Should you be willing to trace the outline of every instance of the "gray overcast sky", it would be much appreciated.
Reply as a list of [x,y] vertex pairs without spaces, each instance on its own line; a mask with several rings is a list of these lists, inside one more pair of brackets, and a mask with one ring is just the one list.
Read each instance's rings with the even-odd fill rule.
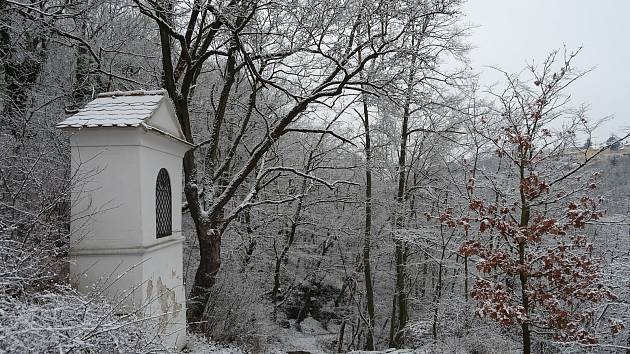
[[509,72],[517,72],[533,60],[540,63],[549,52],[565,45],[571,51],[583,46],[582,50],[574,62],[574,66],[583,69],[596,68],[569,88],[575,106],[584,103],[590,105],[590,118],[597,119],[614,114],[613,119],[602,126],[595,134],[596,142],[600,142],[613,133],[619,135],[630,126],[630,19],[630,1],[624,0],[469,0],[464,7],[467,23],[479,26],[471,31],[470,43],[475,47],[470,54],[473,70],[482,71],[481,84],[486,86],[497,81],[497,77],[487,65],[497,66]]

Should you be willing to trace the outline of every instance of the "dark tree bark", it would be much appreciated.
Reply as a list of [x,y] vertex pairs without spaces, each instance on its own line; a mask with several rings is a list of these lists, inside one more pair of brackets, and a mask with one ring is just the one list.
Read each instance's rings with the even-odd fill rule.
[[[529,318],[529,310],[528,287],[527,283],[528,279],[528,275],[526,272],[526,261],[525,257],[526,245],[526,239],[518,243],[518,263],[521,268],[519,272],[519,278],[521,286],[521,301],[524,313],[527,318]],[[519,190],[521,201],[520,226],[522,228],[526,228],[529,226],[530,212],[529,201],[524,190],[526,180],[525,173],[525,163],[528,152],[524,151],[521,155],[521,160],[519,166],[520,177]],[[521,325],[522,332],[523,354],[531,354],[531,335],[528,320],[524,320]]]
[[[415,79],[416,70],[415,65],[417,56],[413,54],[411,60],[407,82],[400,135],[399,156],[397,167],[398,173],[398,185],[396,198],[397,208],[395,218],[394,217],[396,229],[403,229],[405,226],[405,212],[404,208],[406,195],[407,145],[409,134],[409,120],[411,113],[411,102]],[[395,265],[396,271],[395,294],[397,310],[397,321],[392,317],[391,325],[393,329],[390,332],[394,333],[392,345],[399,347],[402,345],[402,335],[408,319],[408,309],[406,283],[406,260],[408,251],[404,241],[394,235],[395,251]]]
[[363,94],[363,122],[365,137],[365,147],[364,147],[366,163],[365,168],[365,208],[364,233],[362,253],[363,268],[368,316],[368,320],[366,337],[366,350],[374,350],[374,323],[375,315],[374,296],[371,269],[371,257],[370,253],[371,249],[372,217],[372,152],[370,130],[369,112],[365,94]]
[[[299,198],[294,211],[288,231],[284,231],[285,237],[285,243],[280,255],[276,258],[273,279],[272,297],[275,301],[279,293],[280,287],[280,281],[282,264],[287,260],[288,254],[295,240],[296,232],[302,210],[303,202],[303,198]],[[307,181],[304,177],[300,188],[301,194],[305,193],[307,186]],[[310,164],[313,155],[311,152],[308,164]]]

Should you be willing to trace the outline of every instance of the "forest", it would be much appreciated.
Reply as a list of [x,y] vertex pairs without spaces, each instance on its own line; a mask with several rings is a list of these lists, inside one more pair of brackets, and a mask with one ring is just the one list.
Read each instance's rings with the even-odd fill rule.
[[465,21],[462,0],[0,0],[0,353],[132,353],[169,352],[149,330],[151,320],[132,313],[123,315],[98,286],[88,293],[77,291],[68,277],[72,189],[81,179],[72,173],[68,132],[54,127],[104,92],[165,89],[186,140],[192,147],[183,157],[183,193],[181,199],[184,269],[189,344],[184,352],[267,353],[630,353],[630,131],[621,131],[594,145],[602,117],[592,117],[586,105],[572,99],[573,86],[590,71],[573,65],[581,48],[549,48],[548,53],[532,53],[531,64],[514,73],[493,68],[503,79],[496,85],[485,88],[469,65],[470,33],[476,29]]

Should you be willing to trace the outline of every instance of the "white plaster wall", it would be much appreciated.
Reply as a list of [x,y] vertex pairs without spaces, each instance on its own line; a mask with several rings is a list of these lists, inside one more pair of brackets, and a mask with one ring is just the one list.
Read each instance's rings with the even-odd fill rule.
[[185,289],[183,285],[183,253],[182,246],[183,238],[175,238],[148,247],[132,248],[110,252],[102,250],[97,253],[92,250],[71,252],[71,262],[70,271],[73,284],[84,293],[101,292],[119,306],[120,313],[128,313],[136,311],[146,318],[150,318],[151,324],[162,337],[163,343],[169,347],[181,349],[186,343],[186,310]]
[[72,166],[74,185],[72,196],[71,242],[74,249],[84,249],[121,248],[139,246],[141,241],[140,235],[142,231],[141,217],[142,211],[141,205],[140,152],[137,145],[141,140],[139,135],[140,131],[125,131],[121,129],[114,130],[115,134],[104,134],[96,129],[84,129],[71,136],[72,154]]
[[71,252],[70,259],[70,271],[72,284],[80,291],[86,294],[93,292],[101,293],[118,305],[120,313],[127,313],[138,307],[144,301],[142,283],[145,279],[143,269],[145,265],[141,253],[130,253],[128,249],[126,254],[121,252],[107,254],[103,252],[99,254],[93,252],[87,253]]
[[143,278],[148,280],[143,285],[143,299],[148,305],[148,315],[158,316],[158,331],[172,347],[182,348],[185,344],[186,338],[186,313],[185,290],[183,284],[183,260],[182,239],[174,240],[178,245],[169,247],[157,248],[153,251],[147,252],[144,256]]
[[[145,211],[142,216],[143,244],[148,245],[165,242],[176,241],[178,246],[159,248],[145,254],[144,279],[151,279],[145,286],[146,301],[150,301],[151,314],[160,314],[159,327],[161,334],[166,336],[170,342],[180,347],[185,344],[185,316],[186,308],[183,282],[182,215],[182,159],[187,147],[166,136],[155,133],[142,135],[142,146],[140,150],[141,162],[141,179],[147,183],[141,183],[142,209]],[[172,200],[172,235],[156,239],[156,211],[155,190],[158,173],[161,168],[165,168],[168,172],[171,184]]]
[[[73,198],[71,228],[71,280],[82,292],[88,292],[97,284],[109,298],[121,303],[120,312],[127,312],[131,309],[142,309],[144,316],[157,318],[159,331],[168,346],[180,348],[185,344],[186,333],[185,312],[185,291],[183,285],[183,258],[181,228],[182,158],[188,147],[168,137],[144,128],[109,128],[84,128],[71,136],[72,169],[78,181],[73,189]],[[173,235],[156,239],[155,192],[156,179],[160,168],[166,168],[169,173],[172,195]]]

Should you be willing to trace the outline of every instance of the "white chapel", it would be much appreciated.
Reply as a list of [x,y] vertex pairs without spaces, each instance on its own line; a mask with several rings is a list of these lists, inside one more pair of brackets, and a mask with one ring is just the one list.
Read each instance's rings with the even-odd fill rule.
[[186,142],[176,117],[172,103],[165,90],[151,91],[113,92],[101,94],[76,114],[56,125],[71,132],[70,141],[72,152],[72,202],[70,268],[71,281],[83,292],[102,291],[113,301],[120,305],[121,313],[134,311],[143,317],[155,320],[157,332],[167,346],[180,349],[186,342],[185,293],[183,281],[181,214],[182,178],[182,158],[191,145]]

